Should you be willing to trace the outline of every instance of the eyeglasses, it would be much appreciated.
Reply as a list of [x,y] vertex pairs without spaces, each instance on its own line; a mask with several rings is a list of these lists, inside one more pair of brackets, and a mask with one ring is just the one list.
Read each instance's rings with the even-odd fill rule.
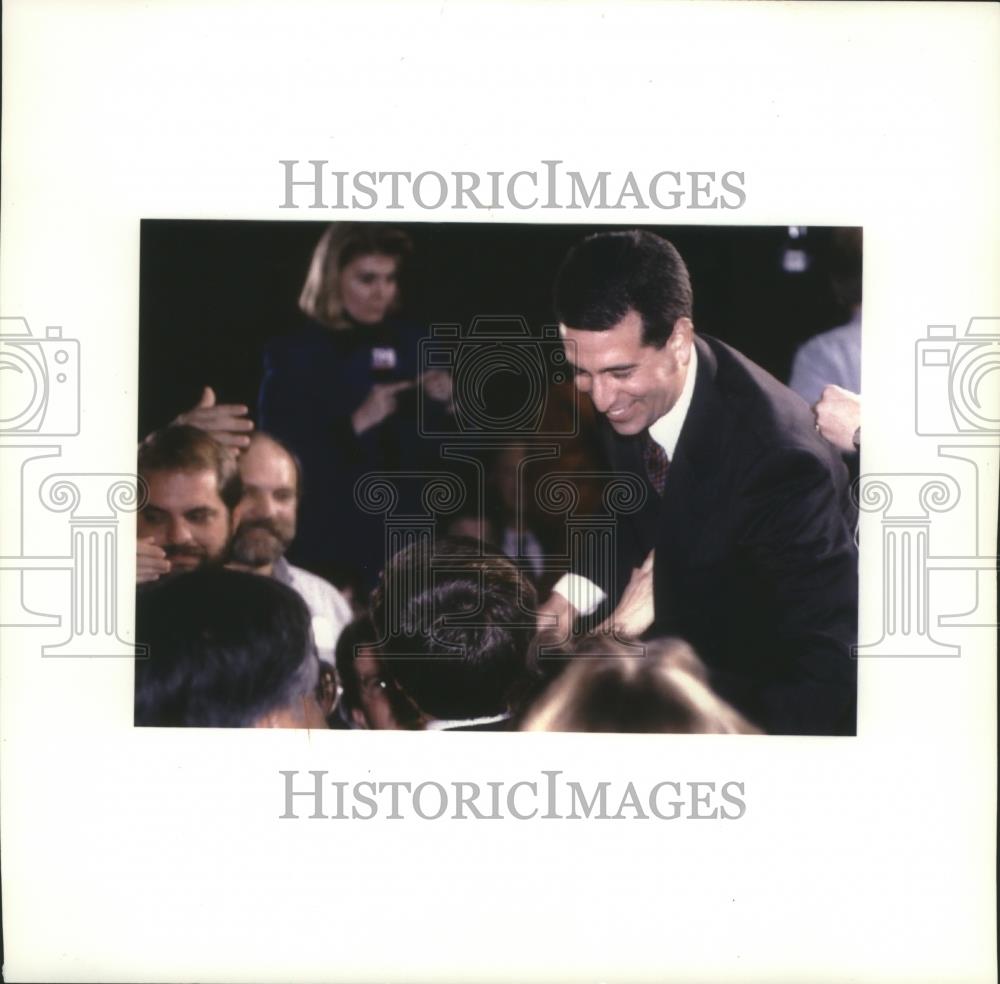
[[385,679],[376,675],[359,678],[359,688],[366,696],[372,696],[377,693],[386,691],[389,685]]

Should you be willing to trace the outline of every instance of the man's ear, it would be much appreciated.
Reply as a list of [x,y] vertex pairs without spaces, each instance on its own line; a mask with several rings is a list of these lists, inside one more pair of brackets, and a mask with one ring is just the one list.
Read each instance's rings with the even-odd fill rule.
[[692,320],[686,317],[679,317],[674,323],[672,331],[667,343],[674,355],[682,365],[686,365],[690,359],[690,352],[694,334],[694,328]]

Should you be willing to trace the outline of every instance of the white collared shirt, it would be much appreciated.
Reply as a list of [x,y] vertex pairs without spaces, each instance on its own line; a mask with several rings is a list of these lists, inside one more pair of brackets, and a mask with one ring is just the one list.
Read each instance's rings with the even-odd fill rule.
[[673,458],[679,438],[691,404],[697,367],[697,350],[692,341],[690,358],[686,378],[678,399],[670,410],[651,424],[648,431],[651,437],[667,454],[669,459]]
[[468,719],[457,719],[451,720],[433,719],[426,722],[423,730],[432,731],[439,731],[460,728],[481,727],[492,724],[497,724],[510,719],[510,713],[506,712],[497,715]]
[[[666,413],[651,424],[648,430],[649,435],[667,454],[668,460],[672,460],[691,404],[697,370],[697,349],[692,340],[690,358],[685,381],[677,401]],[[551,589],[563,597],[582,615],[590,614],[602,603],[606,595],[602,589],[587,578],[579,574],[567,573]]]
[[861,313],[858,309],[848,323],[816,335],[804,343],[797,351],[794,357],[788,386],[803,397],[811,406],[820,400],[825,386],[835,384],[854,393],[861,393]]
[[353,619],[351,608],[344,596],[331,584],[324,579],[310,572],[292,565],[283,556],[274,562],[272,575],[274,579],[291,587],[304,599],[311,615],[313,636],[320,658],[333,664],[336,644],[341,632]]

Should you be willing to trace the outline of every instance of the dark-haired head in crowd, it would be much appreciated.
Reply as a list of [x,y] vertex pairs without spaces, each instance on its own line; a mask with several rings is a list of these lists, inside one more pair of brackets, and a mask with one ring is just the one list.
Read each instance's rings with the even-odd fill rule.
[[591,635],[580,640],[568,653],[569,665],[548,686],[524,714],[520,727],[524,731],[657,733],[710,733],[759,734],[759,730],[714,692],[709,685],[707,670],[691,648],[680,639],[667,638],[646,642],[644,655],[635,655],[609,635]]
[[218,568],[204,568],[181,578],[171,578],[138,594],[135,638],[149,647],[149,657],[136,660],[135,723],[140,726],[181,727],[270,727],[309,728],[326,726],[316,695],[319,665],[311,634],[309,610],[296,591],[269,578]]
[[379,651],[384,671],[428,720],[427,729],[457,728],[500,729],[506,727],[513,709],[512,701],[525,676],[527,651],[534,633],[535,592],[533,586],[507,557],[485,552],[480,542],[462,537],[445,537],[436,542],[433,552],[419,543],[393,556],[373,597],[373,620],[380,637]]
[[242,485],[234,455],[205,432],[189,425],[172,425],[153,432],[140,444],[136,471],[145,484],[146,498],[137,519],[137,582],[153,581],[166,574],[190,571],[205,565],[221,564],[227,557],[232,528],[232,512],[242,497]]
[[409,701],[399,693],[391,678],[384,673],[375,648],[376,634],[370,618],[366,615],[348,625],[341,634],[336,647],[336,671],[342,687],[335,720],[331,721],[333,727],[388,730],[415,729],[422,726],[422,718]]

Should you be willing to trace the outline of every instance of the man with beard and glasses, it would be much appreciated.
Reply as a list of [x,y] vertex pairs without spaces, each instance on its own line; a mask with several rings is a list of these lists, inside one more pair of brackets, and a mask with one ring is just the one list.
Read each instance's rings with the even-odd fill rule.
[[221,565],[226,560],[232,531],[232,512],[242,496],[240,475],[233,455],[207,433],[195,427],[175,424],[153,432],[140,444],[136,468],[146,497],[137,517],[137,555],[136,578],[140,584],[203,567]]
[[337,589],[323,578],[288,563],[284,555],[295,536],[301,477],[299,463],[293,454],[276,439],[262,432],[255,432],[239,458],[238,465],[243,487],[243,497],[234,511],[235,531],[230,549],[229,566],[273,578],[295,589],[305,601],[312,615],[312,627],[320,658],[332,663],[336,643],[341,631],[352,619],[351,607]]

